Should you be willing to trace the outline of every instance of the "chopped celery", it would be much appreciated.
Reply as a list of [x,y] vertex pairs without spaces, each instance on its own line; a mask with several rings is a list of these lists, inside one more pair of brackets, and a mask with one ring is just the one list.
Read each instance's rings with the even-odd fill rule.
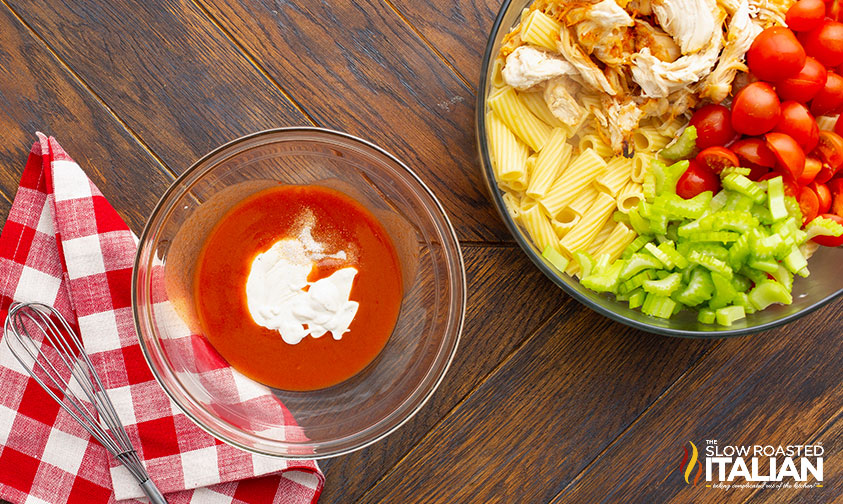
[[676,251],[673,241],[668,240],[659,244],[658,249],[660,251],[666,256],[672,265],[680,269],[686,269],[689,263],[686,258],[681,254]]
[[798,274],[805,268],[807,267],[807,261],[798,248],[794,248],[784,259],[784,265],[790,272]]
[[661,269],[665,267],[664,263],[652,256],[640,253],[635,253],[628,259],[627,259],[623,270],[621,271],[620,276],[621,280],[626,280],[630,278],[634,275],[646,269]]
[[696,250],[692,250],[688,258],[691,263],[698,264],[712,271],[720,274],[729,279],[733,276],[733,271],[731,267],[723,261],[712,256],[704,255]]
[[651,242],[652,243],[648,243],[644,246],[644,250],[645,250],[658,259],[664,264],[667,269],[673,269],[676,265],[671,261],[670,257],[661,250],[655,245]]
[[678,273],[673,273],[660,280],[648,280],[644,282],[642,286],[645,291],[652,294],[657,294],[663,296],[669,296],[678,289],[681,283],[681,275]]
[[[777,270],[777,271],[770,273],[775,279],[778,282],[783,285],[788,292],[792,291],[793,279],[794,275],[783,266],[784,265],[779,264]],[[755,282],[756,284],[761,282]]]
[[649,220],[641,216],[637,209],[633,209],[627,214],[629,218],[632,227],[634,231],[640,235],[648,235],[653,234]]
[[687,306],[695,306],[711,298],[715,289],[709,273],[703,268],[699,267],[695,267],[692,271],[691,277],[686,288],[679,292],[676,297],[677,300]]
[[687,170],[689,163],[686,159],[682,161],[678,161],[668,166],[658,161],[651,162],[651,171],[655,178],[655,195],[668,194],[674,194],[676,190],[676,183],[683,173]]
[[674,161],[681,159],[686,159],[690,157],[696,146],[697,132],[695,126],[687,126],[684,130],[678,137],[659,152],[660,156],[666,159]]
[[638,251],[648,243],[652,241],[652,237],[644,235],[639,235],[625,248],[621,256],[622,258],[626,259],[633,255],[634,253]]
[[750,260],[747,265],[751,268],[768,273],[775,273],[778,269],[778,264],[776,261],[768,259],[757,259],[753,260]]
[[734,173],[731,173],[722,178],[722,184],[724,188],[735,191],[746,196],[756,203],[762,203],[766,197],[764,191],[753,181],[742,175]]
[[550,245],[545,247],[542,253],[542,257],[548,260],[555,268],[561,272],[564,272],[568,265],[569,261],[568,259]]
[[616,211],[612,213],[612,218],[614,222],[622,222],[626,224],[629,224],[629,218],[628,214],[625,213],[620,211]]
[[734,321],[745,318],[745,311],[743,306],[737,305],[716,309],[715,314],[717,323],[724,326],[731,326]]
[[843,234],[843,226],[833,220],[822,217],[817,217],[807,224],[806,229],[807,234],[805,239],[811,239],[816,236],[820,235],[837,237]]
[[640,307],[643,303],[646,297],[647,293],[642,289],[638,288],[628,294],[629,307],[634,309]]
[[727,243],[737,241],[739,237],[739,234],[731,231],[700,231],[691,234],[688,238],[691,242],[716,242]]
[[738,293],[732,285],[730,279],[716,272],[712,272],[711,277],[714,287],[714,295],[709,301],[709,308],[716,309],[726,306],[734,300]]
[[784,203],[784,197],[783,178],[779,176],[768,180],[768,207],[770,211],[771,218],[776,221],[786,218],[788,213]]
[[[593,273],[588,276],[584,276],[581,280],[582,285],[596,292],[615,292],[617,288],[619,280],[619,274],[624,265],[624,260],[618,260],[613,263],[602,271],[598,269],[599,273]],[[604,255],[603,257],[608,257]]]
[[583,278],[590,275],[594,266],[594,260],[590,254],[584,251],[576,251],[574,254],[574,259],[576,260],[579,267],[581,278]]
[[708,308],[702,308],[698,313],[698,321],[704,324],[714,324],[716,320],[716,316],[715,311]]
[[787,305],[792,304],[792,296],[783,285],[776,281],[768,280],[758,284],[752,289],[748,295],[750,301],[758,310],[762,310],[774,303],[779,303]]
[[677,305],[671,298],[651,293],[646,296],[641,308],[643,313],[653,316],[667,319],[671,317],[674,309]]
[[731,281],[733,287],[739,292],[744,292],[749,291],[752,287],[752,281],[746,277],[739,274],[735,274]]
[[652,270],[646,270],[635,275],[631,278],[622,282],[620,287],[627,291],[631,291],[641,286],[646,280],[651,280],[653,276],[651,272]]
[[752,173],[750,168],[734,167],[725,167],[721,172],[721,176],[732,174],[738,174],[744,176],[748,176]]

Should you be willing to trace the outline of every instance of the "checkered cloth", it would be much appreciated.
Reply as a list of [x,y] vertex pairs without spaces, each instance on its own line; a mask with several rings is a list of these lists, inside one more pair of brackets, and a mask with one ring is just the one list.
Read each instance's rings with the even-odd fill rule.
[[[314,461],[294,462],[249,454],[219,442],[197,427],[171,403],[154,379],[143,359],[133,323],[130,296],[131,269],[138,240],[76,163],[62,149],[56,141],[39,133],[22,175],[20,186],[0,239],[0,321],[4,321],[12,301],[37,301],[56,306],[77,330],[134,445],[153,479],[171,503],[304,503],[317,501],[325,480]],[[29,377],[3,343],[0,347],[0,497],[18,504],[55,503],[103,503],[142,497],[142,492],[128,473]],[[202,366],[235,381],[247,381],[227,366],[203,339],[187,336],[197,355],[206,357]],[[280,418],[293,425],[291,417],[267,390],[253,384],[247,402],[261,402],[264,413],[272,400]],[[244,391],[242,382],[227,392]]]

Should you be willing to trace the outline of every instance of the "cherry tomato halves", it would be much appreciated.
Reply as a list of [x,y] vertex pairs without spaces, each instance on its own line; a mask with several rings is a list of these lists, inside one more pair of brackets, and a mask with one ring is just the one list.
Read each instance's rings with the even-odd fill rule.
[[819,184],[813,181],[808,187],[814,191],[817,196],[819,204],[818,213],[823,214],[828,213],[832,204],[832,196],[828,187],[824,184]]
[[843,165],[843,137],[831,131],[820,131],[818,143],[812,154],[814,155],[822,162],[823,166],[814,179],[819,183],[825,183],[833,177]]
[[805,163],[804,167],[802,172],[796,181],[800,185],[806,185],[812,182],[822,168],[822,162],[818,159],[814,157],[807,157]]
[[682,198],[689,199],[705,191],[712,191],[714,194],[720,190],[720,180],[719,176],[706,166],[701,164],[695,160],[691,160],[688,169],[682,174],[678,180],[676,190],[677,194]]
[[819,132],[817,124],[813,116],[811,115],[806,106],[795,101],[786,101],[781,104],[781,118],[773,131],[776,131],[788,134],[802,147],[803,151],[808,152],[812,150],[817,145]]
[[787,134],[776,132],[770,132],[765,135],[765,139],[768,147],[776,156],[778,163],[776,169],[788,174],[792,178],[797,179],[802,173],[805,163],[806,156],[804,152],[797,142]]
[[[837,247],[843,244],[843,235],[838,237],[826,236],[817,236],[812,239],[815,242],[820,245],[831,247]],[[833,214],[822,214],[821,216],[835,221],[839,224],[843,225],[843,217]]]
[[695,159],[697,162],[711,169],[715,174],[719,174],[725,168],[739,166],[739,161],[737,156],[730,150],[724,147],[718,146],[706,148],[697,155]]
[[758,138],[747,138],[736,141],[728,148],[736,154],[740,161],[740,166],[752,168],[758,166],[768,168],[773,168],[777,161],[772,151],[770,151],[763,140]]
[[798,194],[800,187],[793,178],[786,174],[779,173],[779,172],[772,171],[759,178],[758,181],[762,181],[781,176],[783,180],[784,191],[785,195],[790,196],[796,198]]
[[824,86],[813,98],[810,105],[810,111],[815,117],[823,115],[838,113],[843,105],[843,77],[833,72],[828,72],[826,82]]
[[816,193],[807,187],[802,187],[797,198],[803,217],[803,225],[814,219],[818,215],[819,203]]
[[799,34],[799,40],[807,54],[815,58],[826,67],[833,67],[843,63],[843,24],[834,20],[826,19],[820,25],[813,29]]
[[805,64],[798,74],[792,77],[788,78],[776,83],[776,90],[781,100],[792,100],[804,103],[809,101],[822,90],[825,85],[827,78],[827,69],[813,57],[807,56]]
[[700,149],[704,149],[708,147],[725,145],[735,138],[736,133],[731,124],[731,114],[728,108],[722,105],[716,104],[709,104],[695,111],[690,120],[690,125],[695,126],[697,133],[696,147]]
[[747,63],[751,72],[760,79],[772,82],[776,82],[796,75],[805,64],[806,52],[791,30],[781,26],[773,26],[764,30],[755,38],[746,55]]
[[732,106],[731,122],[733,127],[737,132],[748,135],[759,135],[770,131],[777,124],[781,114],[780,101],[772,87],[764,82],[753,82],[740,90],[734,98]]

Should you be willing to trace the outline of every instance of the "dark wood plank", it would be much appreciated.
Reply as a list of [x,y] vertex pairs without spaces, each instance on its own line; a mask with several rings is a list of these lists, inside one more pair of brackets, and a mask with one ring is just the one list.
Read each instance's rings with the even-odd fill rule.
[[[547,318],[570,299],[537,271],[518,248],[466,247],[464,251],[469,295],[467,307],[465,327],[456,357],[438,391],[415,417],[385,440],[359,452],[333,460],[321,462],[328,479],[320,504],[352,502],[374,484],[380,476],[399,461],[439,420],[461,400],[492,370],[526,339]],[[527,306],[524,293],[534,289]]]
[[458,0],[454,1],[438,0],[423,2],[412,0],[387,0],[414,26],[418,29],[424,38],[476,89],[479,84],[482,57],[493,22],[501,6],[501,0]]
[[[0,112],[0,190],[11,199],[16,192],[19,179],[37,130],[56,136],[64,148],[82,167],[135,232],[139,232],[161,193],[166,189],[173,178],[91,94],[59,64],[43,44],[26,29],[5,6],[0,5]],[[4,222],[9,209],[5,207],[1,216]]]
[[511,239],[492,208],[482,184],[474,139],[473,94],[389,6],[376,0],[333,2],[277,2],[266,0],[242,0],[234,2],[211,2],[199,0],[209,12],[265,69],[268,74],[290,92],[319,123],[328,127],[341,129],[375,142],[396,153],[432,187],[450,215],[461,239],[498,241]]
[[[359,502],[499,502],[546,503],[675,382],[719,342],[668,338],[634,330],[613,322],[569,299],[558,314],[494,373],[401,461],[393,470],[362,498]],[[576,502],[593,502],[601,494],[596,494]]]
[[67,63],[102,99],[175,173],[180,173],[199,157],[221,144],[247,133],[274,127],[310,124],[307,119],[276,86],[266,79],[191,1],[115,2],[104,0],[59,3],[46,0],[13,0],[8,3]]
[[[718,440],[719,444],[758,444],[787,445],[808,443],[819,429],[840,413],[843,402],[843,386],[839,371],[843,365],[843,347],[839,344],[840,330],[839,314],[843,306],[842,299],[817,312],[795,322],[783,329],[725,341],[696,368],[685,376],[628,431],[552,502],[557,503],[596,501],[613,502],[670,502],[741,503],[753,492],[749,489],[724,490],[687,485],[677,470],[683,455],[683,446],[690,440],[700,447],[709,439]],[[762,491],[763,497],[773,502],[821,502],[811,495],[814,490],[804,490],[797,501],[781,500],[771,491]],[[829,442],[825,467],[839,467],[839,447]]]

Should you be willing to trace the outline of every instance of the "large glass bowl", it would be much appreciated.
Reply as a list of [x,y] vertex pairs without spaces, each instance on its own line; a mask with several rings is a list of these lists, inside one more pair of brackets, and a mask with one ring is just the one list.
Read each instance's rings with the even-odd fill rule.
[[688,309],[668,320],[651,317],[631,308],[625,303],[615,301],[612,296],[598,294],[585,288],[574,278],[560,274],[545,260],[526,232],[509,215],[495,180],[490,157],[486,126],[487,98],[491,90],[491,75],[493,62],[500,49],[502,37],[516,24],[524,8],[530,6],[531,0],[505,0],[493,25],[483,58],[480,83],[477,95],[476,118],[476,133],[483,175],[492,200],[504,222],[520,246],[535,265],[561,289],[590,308],[614,320],[646,331],[674,336],[709,338],[717,338],[759,332],[790,322],[815,310],[834,299],[843,293],[843,281],[840,274],[843,261],[843,250],[823,247],[809,259],[810,278],[796,278],[793,290],[793,303],[788,306],[776,305],[760,312],[752,314],[728,327],[700,324]]
[[[346,134],[315,128],[287,128],[256,133],[228,143],[200,159],[175,181],[156,206],[141,236],[133,276],[133,307],[142,350],[154,375],[169,396],[195,423],[222,441],[255,453],[292,458],[321,458],[352,452],[387,436],[417,412],[437,388],[452,361],[462,329],[466,294],[462,257],[453,228],[434,195],[407,166],[375,145]],[[205,341],[194,310],[192,279],[197,255],[212,227],[227,210],[249,195],[277,184],[317,184],[345,192],[369,209],[385,227],[397,248],[404,282],[404,295],[397,324],[385,348],[370,365],[349,380],[325,389],[308,392],[293,392],[270,389],[230,370]],[[290,414],[299,427],[289,427]],[[236,375],[236,387],[231,387],[231,375]]]

